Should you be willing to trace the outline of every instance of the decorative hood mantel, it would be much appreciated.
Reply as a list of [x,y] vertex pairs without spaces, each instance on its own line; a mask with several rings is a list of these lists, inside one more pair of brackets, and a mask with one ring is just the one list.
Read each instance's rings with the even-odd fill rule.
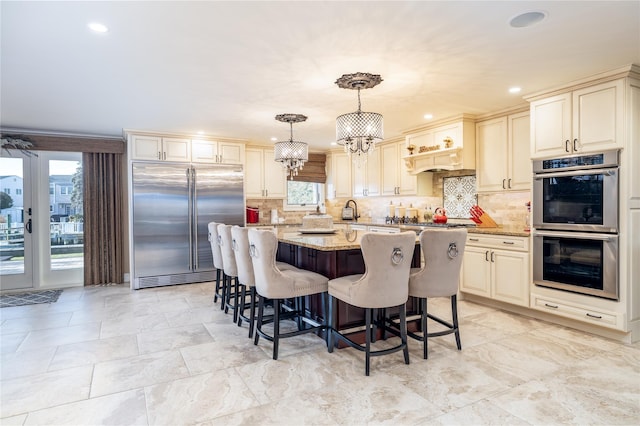
[[475,169],[475,124],[472,118],[463,116],[452,119],[446,123],[423,129],[406,135],[407,154],[402,157],[409,173],[416,174],[427,171]]

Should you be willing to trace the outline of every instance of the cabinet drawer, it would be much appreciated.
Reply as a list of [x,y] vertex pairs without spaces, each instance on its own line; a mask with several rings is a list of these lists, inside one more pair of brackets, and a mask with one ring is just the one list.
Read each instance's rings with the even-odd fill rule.
[[508,249],[522,251],[528,251],[528,239],[524,237],[520,238],[518,237],[498,236],[469,233],[467,236],[467,245],[472,246],[480,246],[490,248]]
[[532,295],[533,301],[531,306],[535,309],[556,314],[565,317],[581,321],[600,325],[611,328],[622,329],[622,321],[618,314],[605,312],[558,301]]

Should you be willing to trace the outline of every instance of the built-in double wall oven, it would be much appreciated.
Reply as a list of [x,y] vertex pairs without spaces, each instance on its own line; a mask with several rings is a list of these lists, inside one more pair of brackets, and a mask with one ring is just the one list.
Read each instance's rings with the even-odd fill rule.
[[534,161],[533,200],[532,222],[535,229],[533,236],[533,280],[536,285],[611,299],[618,300],[618,224],[619,150],[583,155],[576,155],[559,158]]

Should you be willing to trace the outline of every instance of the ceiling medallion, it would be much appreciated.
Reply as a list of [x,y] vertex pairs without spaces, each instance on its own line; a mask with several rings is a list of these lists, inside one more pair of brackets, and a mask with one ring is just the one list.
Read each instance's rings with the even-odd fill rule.
[[354,162],[359,166],[366,162],[366,154],[371,154],[375,146],[375,142],[383,139],[383,118],[381,114],[370,112],[362,112],[361,107],[360,90],[372,88],[378,85],[383,81],[379,74],[362,73],[358,72],[353,74],[344,74],[334,82],[341,88],[354,90],[358,90],[358,108],[356,112],[344,114],[337,117],[336,122],[336,139],[337,143],[344,146],[344,149]]
[[293,141],[293,123],[297,123],[306,121],[307,117],[301,114],[290,114],[279,114],[274,118],[278,121],[290,124],[290,140],[278,142],[274,144],[274,160],[279,162],[286,168],[290,179],[293,180],[293,177],[298,175],[299,171],[303,168],[305,162],[308,161],[308,146],[305,142]]

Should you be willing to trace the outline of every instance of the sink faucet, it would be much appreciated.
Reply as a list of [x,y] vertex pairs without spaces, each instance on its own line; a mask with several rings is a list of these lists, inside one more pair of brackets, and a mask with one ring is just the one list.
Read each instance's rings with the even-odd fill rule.
[[357,204],[355,200],[351,199],[347,201],[345,205],[345,208],[349,207],[349,203],[353,203],[354,209],[354,219],[357,223],[357,221],[360,216],[358,213]]

